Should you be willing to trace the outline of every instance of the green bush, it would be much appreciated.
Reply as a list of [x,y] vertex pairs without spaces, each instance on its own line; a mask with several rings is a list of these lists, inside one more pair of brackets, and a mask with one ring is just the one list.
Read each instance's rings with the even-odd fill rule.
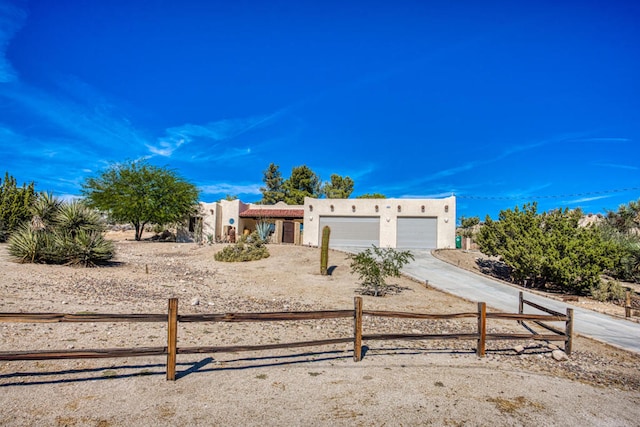
[[615,246],[605,239],[596,227],[581,227],[578,223],[583,214],[578,210],[559,209],[541,214],[537,214],[537,204],[524,204],[522,209],[500,211],[498,222],[488,217],[475,237],[481,251],[487,255],[498,256],[511,268],[513,281],[526,286],[543,288],[550,286],[574,293],[588,294],[592,288],[597,287],[602,273],[609,270],[615,265],[617,253]]
[[621,286],[619,282],[611,280],[602,280],[599,284],[591,288],[591,296],[596,299],[602,302],[612,301],[617,302],[623,301],[625,298],[625,289]]
[[348,257],[351,261],[350,267],[352,272],[358,275],[362,286],[361,293],[366,295],[383,296],[389,291],[390,287],[386,282],[386,277],[399,277],[401,268],[415,257],[408,251],[398,251],[392,248],[380,248],[373,245],[369,248],[357,254],[349,254]]
[[217,261],[228,262],[242,262],[259,260],[270,256],[264,240],[260,238],[257,232],[254,232],[247,236],[243,236],[234,244],[225,247],[214,255],[214,259]]

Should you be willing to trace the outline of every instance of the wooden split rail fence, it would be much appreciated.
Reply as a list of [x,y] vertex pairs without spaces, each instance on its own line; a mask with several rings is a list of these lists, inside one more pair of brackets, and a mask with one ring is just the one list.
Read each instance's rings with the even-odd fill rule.
[[[566,354],[571,352],[573,309],[567,309],[566,316],[525,300],[520,297],[520,312],[516,314],[500,313],[487,313],[485,303],[479,303],[477,312],[445,314],[433,314],[364,310],[361,297],[354,297],[354,309],[299,312],[200,314],[178,315],[178,299],[168,299],[168,314],[72,314],[50,313],[0,313],[0,322],[45,323],[72,322],[165,322],[167,326],[167,347],[150,347],[46,351],[0,352],[0,361],[108,358],[167,355],[166,374],[167,380],[176,380],[176,360],[178,354],[221,353],[286,349],[348,343],[353,343],[353,357],[356,362],[362,359],[362,341],[400,340],[477,340],[477,356],[485,356],[486,340],[528,340],[563,341]],[[252,345],[178,347],[178,324],[194,322],[264,322],[333,319],[354,318],[354,334],[348,337],[287,343]],[[363,334],[363,316],[409,319],[437,320],[467,318],[477,318],[477,330],[461,334]],[[527,333],[487,333],[487,319],[515,320],[519,322],[534,321],[552,334]],[[522,307],[525,303],[548,314],[523,314]],[[542,322],[565,322],[564,330],[552,327]]]

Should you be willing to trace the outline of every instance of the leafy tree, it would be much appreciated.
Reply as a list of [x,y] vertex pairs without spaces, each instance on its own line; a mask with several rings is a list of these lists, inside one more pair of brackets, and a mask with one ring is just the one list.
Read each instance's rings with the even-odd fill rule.
[[150,223],[160,225],[175,223],[183,220],[196,209],[198,198],[198,192],[195,186],[178,175],[175,171],[150,165],[143,161],[133,161],[125,163],[113,165],[96,177],[88,178],[82,186],[82,192],[90,206],[108,213],[111,218],[116,221],[131,223],[135,228],[135,239],[140,241],[145,225]]
[[285,195],[284,201],[288,204],[297,205],[303,205],[305,196],[306,197],[318,198],[320,194],[320,179],[308,166],[304,165],[302,166],[294,167],[290,176],[283,184],[282,188],[283,188]]
[[398,251],[392,248],[380,248],[374,245],[370,248],[357,254],[349,254],[348,256],[351,261],[350,267],[353,274],[358,274],[360,280],[363,287],[362,293],[377,296],[383,296],[388,292],[390,287],[386,282],[386,277],[399,277],[401,268],[415,257],[408,251]]
[[285,200],[285,195],[283,187],[284,182],[278,165],[271,163],[267,169],[263,173],[263,182],[265,183],[265,187],[261,187],[260,190],[263,196],[260,204],[273,204]]
[[358,199],[384,199],[387,197],[383,194],[379,193],[366,193],[355,197]]
[[36,198],[36,194],[33,182],[18,187],[16,183],[16,179],[6,171],[4,180],[0,180],[0,241],[5,241],[10,234],[17,229],[20,224],[31,217],[30,208]]
[[226,194],[224,200],[229,201],[233,201],[239,199],[238,195]]
[[343,177],[337,174],[332,174],[329,182],[325,183],[322,189],[322,193],[328,198],[345,199],[349,197],[353,191],[354,186],[354,182],[349,176]]
[[578,223],[583,213],[578,210],[559,209],[541,214],[537,214],[537,204],[524,204],[523,208],[508,209],[500,212],[498,221],[492,221],[489,216],[476,236],[476,240],[482,252],[488,255],[499,256],[512,270],[512,277],[515,282],[534,287],[557,286],[565,290],[581,293],[589,293],[591,289],[598,286],[602,272],[613,267],[616,255],[615,248],[601,237],[601,233],[593,227],[580,227]]

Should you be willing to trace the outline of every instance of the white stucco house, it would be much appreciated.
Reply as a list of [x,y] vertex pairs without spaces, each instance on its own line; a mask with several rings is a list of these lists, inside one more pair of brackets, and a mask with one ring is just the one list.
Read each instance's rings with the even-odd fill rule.
[[266,221],[274,225],[271,239],[272,243],[284,243],[301,244],[301,234],[304,211],[303,206],[289,205],[282,202],[272,205],[247,204],[239,200],[222,200],[214,203],[200,203],[200,216],[190,222],[189,231],[194,233],[200,225],[202,231],[202,235],[205,240],[210,235],[217,241],[229,241],[232,235],[237,236],[250,233],[256,229],[256,224],[260,221]]
[[456,198],[452,196],[444,199],[325,199],[305,198],[304,211],[304,231],[303,244],[317,246],[321,241],[322,227],[327,226],[331,227],[330,246],[335,247],[343,246],[368,247],[372,245],[395,248],[422,248],[426,249],[445,248],[455,248],[456,216]]
[[272,243],[288,243],[318,246],[321,241],[322,228],[326,225],[331,228],[330,247],[368,247],[375,245],[380,247],[433,249],[438,248],[455,248],[456,216],[456,196],[438,199],[327,199],[305,198],[304,205],[288,205],[282,202],[272,205],[249,204],[236,200],[200,204],[200,217],[192,218],[189,229],[192,233],[201,230],[202,237],[212,236],[217,241],[228,241],[231,234],[240,235],[255,231],[257,221],[266,221],[273,224]]

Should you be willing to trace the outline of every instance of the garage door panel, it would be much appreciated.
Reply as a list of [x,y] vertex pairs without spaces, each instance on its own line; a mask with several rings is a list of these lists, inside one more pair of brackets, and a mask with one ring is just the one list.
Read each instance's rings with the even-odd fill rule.
[[330,247],[343,247],[347,246],[360,247],[368,247],[372,245],[379,246],[380,224],[380,219],[377,217],[320,217],[320,234],[319,241],[321,241],[321,235],[323,227],[328,225],[331,229],[330,242]]
[[425,249],[437,247],[437,218],[433,217],[398,217],[397,238],[396,242],[398,248],[423,248]]

